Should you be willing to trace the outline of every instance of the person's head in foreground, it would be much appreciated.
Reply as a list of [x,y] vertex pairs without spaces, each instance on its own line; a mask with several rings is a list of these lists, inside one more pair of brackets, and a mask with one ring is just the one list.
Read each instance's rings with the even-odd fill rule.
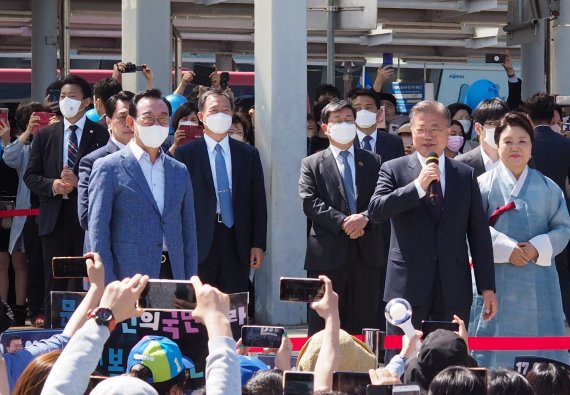
[[481,378],[474,372],[462,366],[453,366],[447,368],[435,376],[429,387],[428,395],[464,395],[468,394],[473,395],[486,395],[487,392],[485,384]]
[[184,359],[177,344],[167,338],[160,336],[145,336],[134,346],[129,354],[127,365],[127,374],[131,376],[136,377],[150,384],[159,394],[178,395],[182,395],[184,387],[187,381],[190,371],[186,368]]
[[505,369],[498,369],[488,371],[488,395],[534,395],[534,391],[524,376],[511,370]]
[[553,363],[547,363],[541,362],[533,365],[531,370],[527,373],[526,378],[528,382],[533,389],[536,395],[570,395],[570,379],[569,372],[560,365]]

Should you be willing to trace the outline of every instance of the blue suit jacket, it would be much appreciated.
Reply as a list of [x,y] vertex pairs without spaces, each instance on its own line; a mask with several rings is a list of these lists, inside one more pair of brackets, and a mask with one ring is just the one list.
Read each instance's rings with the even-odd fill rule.
[[152,278],[159,278],[163,236],[168,249],[174,279],[188,279],[197,272],[197,248],[193,190],[190,177],[184,165],[170,157],[164,155],[165,182],[164,209],[161,215],[138,162],[128,146],[122,150],[109,155],[95,162],[89,185],[89,232],[92,249],[100,254],[105,266],[106,283],[139,273],[148,275]]
[[413,154],[384,163],[381,168],[376,189],[369,206],[369,217],[373,222],[391,220],[392,229],[387,266],[386,288],[384,297],[386,301],[396,297],[404,297],[414,306],[426,306],[433,291],[435,277],[438,273],[446,306],[462,308],[469,307],[473,298],[466,235],[473,259],[475,276],[478,290],[495,290],[495,283],[492,245],[487,219],[483,210],[480,190],[472,168],[467,165],[448,158],[445,159],[446,182],[443,209],[440,219],[436,221],[430,209],[427,196],[420,199],[413,181],[417,178],[422,168],[417,155]]
[[78,216],[81,227],[86,230],[88,229],[88,207],[89,203],[88,194],[88,187],[93,165],[96,160],[106,156],[119,150],[119,148],[110,138],[106,145],[94,151],[82,158],[79,164],[79,170],[77,190],[78,192]]

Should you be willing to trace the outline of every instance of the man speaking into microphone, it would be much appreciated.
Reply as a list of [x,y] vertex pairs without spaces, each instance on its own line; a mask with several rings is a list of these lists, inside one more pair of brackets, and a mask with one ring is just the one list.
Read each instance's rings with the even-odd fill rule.
[[[452,321],[455,314],[468,324],[473,294],[467,240],[470,248],[477,289],[484,299],[483,318],[489,320],[496,314],[498,307],[494,292],[495,286],[492,245],[488,224],[483,209],[479,187],[471,167],[443,155],[448,140],[447,129],[450,123],[450,113],[443,104],[433,101],[422,101],[414,106],[410,113],[412,137],[416,153],[386,162],[382,165],[376,189],[369,206],[369,217],[371,221],[378,222],[390,220],[392,228],[387,266],[387,274],[384,301],[399,297],[409,301],[413,308],[412,323],[418,330],[422,320]],[[399,329],[388,324],[387,333],[399,333]]]

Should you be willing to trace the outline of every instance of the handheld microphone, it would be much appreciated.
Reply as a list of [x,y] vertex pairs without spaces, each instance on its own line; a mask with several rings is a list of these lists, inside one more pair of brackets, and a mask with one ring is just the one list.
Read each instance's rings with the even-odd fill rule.
[[[430,184],[428,188],[428,194],[430,202],[434,205],[436,204],[437,200],[438,189],[437,186],[438,181],[434,180]],[[432,151],[427,154],[426,161],[426,165],[433,163],[434,163],[439,166],[439,159],[437,153]]]

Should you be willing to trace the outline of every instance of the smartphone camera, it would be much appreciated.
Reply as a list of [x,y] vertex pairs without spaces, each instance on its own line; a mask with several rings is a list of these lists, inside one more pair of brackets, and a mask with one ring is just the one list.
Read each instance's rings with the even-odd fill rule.
[[49,101],[52,102],[59,102],[60,94],[60,90],[56,89],[53,89],[49,91]]
[[[137,66],[134,64],[130,62],[127,62],[125,65],[124,70],[121,72],[126,73],[134,73],[134,72],[142,70],[141,66]],[[137,70],[138,69],[140,70]]]

